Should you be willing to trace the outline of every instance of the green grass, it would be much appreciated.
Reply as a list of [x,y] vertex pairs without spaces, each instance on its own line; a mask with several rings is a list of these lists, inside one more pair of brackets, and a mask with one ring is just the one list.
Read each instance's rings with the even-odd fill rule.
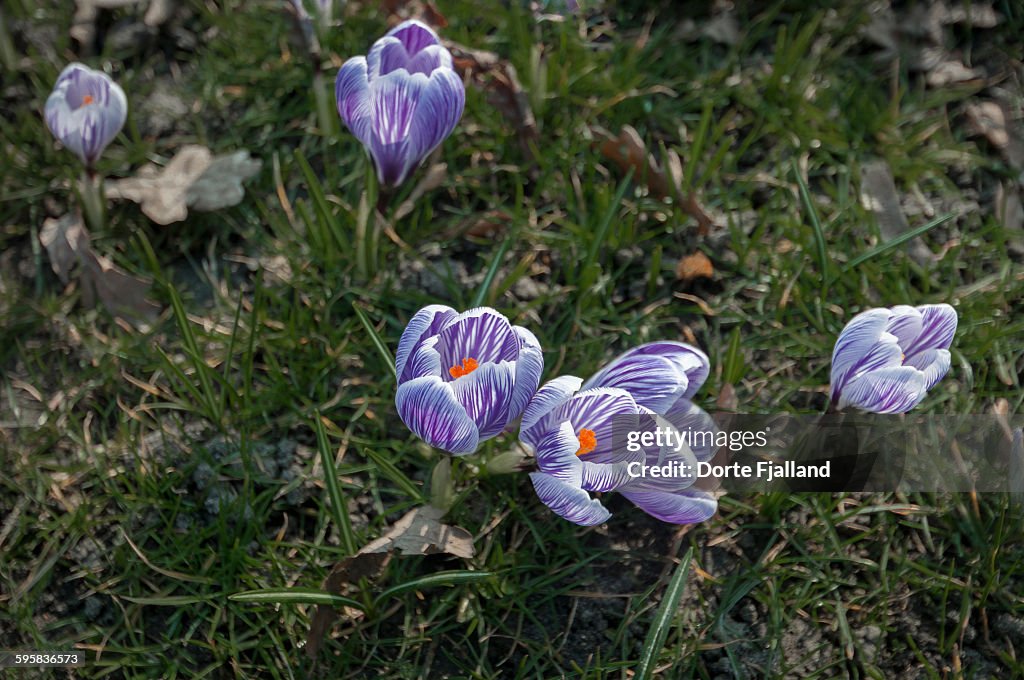
[[[318,588],[332,565],[384,533],[392,521],[430,497],[430,474],[441,454],[417,442],[395,414],[392,354],[405,322],[423,304],[492,305],[536,332],[545,349],[546,375],[588,375],[616,352],[648,340],[693,336],[712,358],[713,372],[698,399],[710,407],[725,384],[733,384],[742,410],[809,412],[824,407],[831,347],[839,330],[861,308],[902,303],[950,302],[961,315],[950,374],[919,408],[932,413],[985,413],[1001,398],[1018,414],[1024,404],[1024,274],[989,206],[996,182],[1014,173],[964,129],[962,109],[978,88],[927,89],[918,75],[879,64],[859,34],[867,14],[780,1],[738,11],[744,39],[734,47],[675,37],[679,7],[624,2],[583,19],[537,24],[529,12],[460,0],[438,3],[450,22],[445,37],[510,59],[528,92],[540,135],[535,158],[481,91],[469,88],[464,120],[438,153],[448,176],[393,227],[406,247],[377,232],[366,207],[367,159],[351,135],[319,133],[308,65],[275,1],[184,2],[184,29],[200,38],[194,54],[172,40],[105,49],[90,65],[108,64],[129,96],[130,120],[99,165],[108,178],[122,177],[192,141],[225,152],[245,147],[265,162],[240,206],[164,227],[151,224],[134,205],[115,204],[93,246],[132,272],[151,277],[163,314],[144,331],[79,305],[79,291],[62,289],[37,243],[42,220],[70,209],[77,160],[54,143],[39,115],[56,75],[73,54],[66,3],[13,0],[3,11],[21,60],[5,74],[0,146],[0,649],[86,649],[90,656],[82,677],[626,677],[632,672],[674,677],[955,677],[1020,677],[1024,578],[1024,512],[1005,495],[856,495],[726,496],[715,519],[682,531],[648,518],[619,497],[606,498],[615,516],[604,529],[583,530],[550,514],[523,475],[489,475],[483,463],[512,444],[501,438],[451,468],[456,501],[447,519],[475,535],[476,558],[396,557],[377,581],[363,581],[344,594],[363,615],[338,620],[313,666],[303,650]],[[675,149],[683,159],[684,180],[722,225],[702,239],[692,218],[599,155],[587,127],[619,128],[634,126],[651,149]],[[925,269],[885,242],[858,197],[860,165],[876,156],[888,160],[901,193],[924,195],[948,221],[911,215],[910,225],[941,258]],[[368,2],[328,37],[324,55],[363,54],[387,23]],[[143,104],[160,83],[189,105],[170,133],[148,136]],[[1000,28],[960,38],[1013,53],[1024,15],[1003,2]],[[675,261],[699,248],[715,262],[716,278],[687,287],[674,280]],[[501,223],[493,238],[462,234],[482,219]],[[969,190],[982,209],[953,209]],[[422,170],[393,199],[394,208],[411,192]],[[50,40],[25,42],[24,25]]]

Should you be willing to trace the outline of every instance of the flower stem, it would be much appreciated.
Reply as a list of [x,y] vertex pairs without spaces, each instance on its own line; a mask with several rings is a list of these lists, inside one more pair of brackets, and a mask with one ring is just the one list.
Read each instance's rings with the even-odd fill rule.
[[102,230],[105,224],[105,200],[103,194],[102,181],[94,168],[88,167],[84,172],[79,187],[79,197],[88,228],[95,231]]

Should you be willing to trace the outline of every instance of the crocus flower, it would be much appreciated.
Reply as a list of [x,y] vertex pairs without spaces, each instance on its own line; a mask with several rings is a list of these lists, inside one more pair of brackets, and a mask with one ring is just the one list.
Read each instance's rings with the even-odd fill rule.
[[626,389],[637,404],[664,416],[680,398],[691,399],[709,375],[710,365],[706,354],[693,346],[681,342],[669,341],[660,341],[640,345],[621,354],[593,376],[581,388],[585,390],[598,387],[609,387]]
[[905,413],[920,403],[929,391],[948,371],[951,361],[949,349],[957,327],[957,314],[947,303],[914,307],[902,305],[891,308],[876,308],[858,314],[845,327],[837,340],[832,357],[831,384],[831,402],[839,409],[853,406],[866,411],[883,414]]
[[617,491],[646,513],[667,522],[685,524],[703,521],[715,512],[718,503],[711,494],[690,488],[695,480],[693,474],[664,477],[635,476],[637,465],[663,465],[675,463],[681,472],[685,463],[692,472],[696,458],[686,446],[680,450],[645,447],[633,453],[625,446],[614,446],[613,439],[622,440],[623,430],[642,422],[641,416],[654,416],[653,411],[641,406],[625,388],[599,387],[579,391],[584,382],[575,376],[562,376],[547,383],[538,390],[523,414],[519,440],[535,455],[539,471],[530,474],[531,480],[540,499],[558,515],[577,524],[588,526],[604,523],[611,514],[590,492]]
[[400,185],[420,162],[449,136],[462,115],[465,101],[465,87],[452,67],[452,57],[432,29],[422,22],[410,20],[400,24],[374,43],[368,56],[351,57],[339,70],[336,82],[336,98],[340,116],[371,156],[382,184],[392,187]]
[[111,78],[101,71],[91,69],[80,63],[72,63],[62,71],[45,105],[45,120],[50,131],[67,148],[77,155],[88,168],[92,168],[104,150],[123,127],[127,113],[127,102],[124,92]]
[[397,411],[409,429],[429,444],[457,455],[473,453],[482,441],[494,437],[519,418],[538,386],[543,368],[543,359],[539,342],[529,330],[510,324],[506,317],[491,308],[482,307],[460,313],[444,305],[431,305],[421,310],[411,319],[401,337],[396,356],[396,370],[399,385],[396,398]]

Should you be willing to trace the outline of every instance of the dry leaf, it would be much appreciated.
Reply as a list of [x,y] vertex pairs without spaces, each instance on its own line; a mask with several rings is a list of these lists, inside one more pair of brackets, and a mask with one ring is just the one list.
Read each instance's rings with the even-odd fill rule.
[[487,94],[488,100],[515,128],[525,155],[534,158],[535,143],[539,136],[536,121],[527,95],[520,84],[514,66],[494,53],[483,50],[475,50],[450,41],[445,41],[446,46],[452,53],[455,68],[464,79],[468,78],[472,83]]
[[397,550],[404,555],[423,555],[444,553],[469,559],[475,554],[472,535],[464,529],[444,524],[440,520],[446,512],[432,506],[423,506],[410,511],[395,523],[385,535],[363,547],[359,553],[377,553]]
[[981,69],[967,67],[957,59],[946,59],[929,69],[926,75],[926,83],[932,87],[941,87],[956,84],[962,84],[981,81],[985,78],[985,72]]
[[[865,163],[861,169],[861,185],[860,196],[863,207],[875,214],[882,237],[888,242],[911,229],[903,213],[894,180],[888,163],[883,160],[876,160]],[[906,244],[907,253],[921,266],[934,260],[934,256],[918,236]]]
[[688,283],[700,278],[712,278],[714,270],[711,260],[701,251],[697,251],[693,253],[682,257],[677,264],[676,269],[676,274],[677,278],[685,283]]
[[684,195],[681,185],[683,177],[683,164],[678,155],[671,149],[667,150],[664,170],[648,151],[644,142],[637,131],[629,125],[624,125],[617,137],[599,126],[592,126],[590,130],[599,144],[599,149],[602,154],[617,165],[622,172],[633,169],[635,178],[646,183],[653,194],[660,198],[671,198],[679,202],[684,211],[697,221],[700,235],[706,235],[716,225],[700,205],[693,194]]
[[1015,183],[1003,182],[997,188],[995,200],[995,213],[998,220],[1007,230],[1018,231],[1024,229],[1024,207],[1022,203],[1019,186]]
[[[348,584],[354,584],[363,578],[374,579],[379,576],[395,551],[405,555],[447,554],[468,559],[473,557],[475,553],[472,534],[462,528],[445,524],[440,521],[445,512],[432,506],[422,506],[408,512],[392,526],[385,535],[366,545],[355,555],[347,558],[335,565],[322,586],[324,591],[341,594]],[[318,605],[307,639],[307,654],[314,659],[324,636],[338,614],[333,607]]]
[[215,157],[199,178],[188,187],[186,198],[189,207],[202,211],[213,211],[236,205],[244,199],[244,189],[242,183],[257,174],[262,166],[262,160],[250,158],[248,151],[241,150],[231,154]]
[[187,217],[189,206],[199,210],[212,210],[235,205],[244,197],[242,182],[256,174],[262,166],[259,159],[250,159],[247,150],[214,158],[207,147],[189,144],[181,149],[162,170],[155,165],[149,165],[139,170],[136,176],[108,183],[106,189],[107,198],[126,199],[139,203],[144,214],[158,224],[164,225],[183,220]]
[[66,285],[75,277],[81,282],[83,304],[91,308],[98,300],[111,312],[132,320],[146,320],[151,318],[159,311],[159,307],[145,299],[151,285],[147,280],[131,275],[117,267],[108,259],[93,252],[90,245],[90,238],[80,215],[70,214],[58,219],[47,218],[39,235],[40,241],[47,251],[53,270]]
[[1019,122],[1013,120],[1010,110],[1003,103],[993,100],[988,100],[966,106],[965,112],[970,133],[985,137],[991,145],[997,148],[1011,167],[1018,172],[1024,171],[1024,130]]

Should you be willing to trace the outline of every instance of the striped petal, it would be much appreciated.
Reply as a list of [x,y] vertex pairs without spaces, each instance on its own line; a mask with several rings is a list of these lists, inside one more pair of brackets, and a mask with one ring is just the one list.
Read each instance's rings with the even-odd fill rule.
[[472,358],[480,364],[504,361],[515,361],[518,357],[520,341],[506,317],[493,309],[484,307],[469,310],[451,319],[438,335],[437,351],[441,354],[442,368],[460,365],[465,358]]
[[576,524],[584,526],[590,526],[602,524],[610,518],[611,514],[599,501],[590,497],[589,493],[578,487],[567,484],[547,474],[534,472],[529,475],[540,500],[558,515]]
[[[860,361],[882,340],[890,315],[889,310],[880,308],[866,311],[854,317],[844,328],[840,334],[835,346],[832,357],[831,380],[831,397],[834,402],[839,399],[848,381],[861,370]],[[895,342],[895,337],[890,334],[891,344],[895,344],[895,351],[899,351],[898,343]]]
[[462,405],[479,432],[479,437],[481,441],[494,437],[503,431],[508,419],[509,404],[513,389],[515,365],[509,362],[484,363],[471,372],[448,383],[455,395],[456,401]]
[[515,384],[508,411],[508,424],[520,417],[523,413],[532,396],[537,392],[544,366],[543,355],[539,341],[528,329],[518,326],[512,327],[520,343],[520,348],[516,366]]
[[924,305],[917,308],[922,316],[922,326],[920,334],[916,337],[912,345],[905,347],[908,360],[931,349],[939,349],[946,350],[950,347],[958,325],[958,318],[955,310],[949,304],[937,304],[933,305]]
[[96,162],[104,150],[122,129],[127,115],[127,100],[123,91],[111,78],[101,71],[91,69],[79,63],[72,63],[62,71],[45,105],[44,115],[47,125],[56,138],[90,167]]
[[658,413],[662,413],[679,397],[689,398],[700,388],[710,372],[709,360],[701,350],[682,342],[661,341],[641,345],[620,355],[587,381],[583,389],[595,387],[616,387],[629,391],[637,403]]
[[571,398],[579,389],[583,381],[578,377],[566,375],[554,379],[546,383],[533,395],[524,411],[520,427],[520,437],[524,442],[534,445],[533,439],[536,435],[532,434],[537,425],[554,411]]
[[905,363],[921,370],[925,377],[926,390],[929,390],[945,376],[951,366],[951,353],[945,349],[930,349],[916,354]]
[[911,366],[901,366],[865,373],[849,382],[843,391],[837,407],[841,409],[851,406],[870,412],[882,414],[897,414],[909,411],[922,401],[928,391],[925,373]]
[[704,521],[713,516],[717,509],[717,500],[707,492],[692,490],[679,493],[669,493],[658,491],[634,491],[622,492],[623,495],[644,512],[660,520],[675,524],[690,524]]
[[438,377],[428,376],[408,381],[399,386],[396,397],[396,406],[401,419],[412,432],[431,445],[457,455],[473,453],[479,445],[478,429],[466,410],[456,399],[453,389]]
[[411,354],[425,339],[437,334],[449,321],[457,316],[457,312],[451,308],[443,305],[429,305],[416,313],[410,320],[402,334],[396,353],[395,361],[396,365],[396,373],[402,381],[406,365]]
[[540,471],[573,486],[579,487],[582,482],[582,473],[583,463],[576,454],[579,448],[579,440],[570,423],[564,421],[560,426],[551,430],[538,440],[536,445],[535,454]]

